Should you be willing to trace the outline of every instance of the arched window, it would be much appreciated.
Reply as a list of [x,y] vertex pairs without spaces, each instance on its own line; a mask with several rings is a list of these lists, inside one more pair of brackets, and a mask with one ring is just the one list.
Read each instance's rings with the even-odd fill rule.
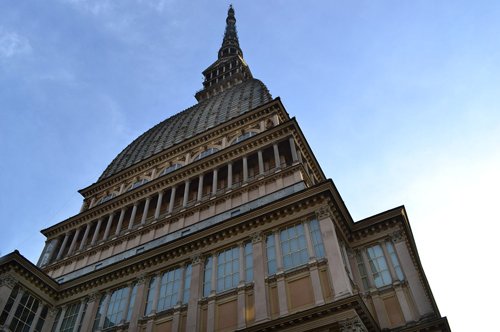
[[148,179],[143,179],[139,180],[133,183],[129,189],[129,191],[141,186],[149,181]]
[[232,143],[232,144],[236,144],[251,137],[256,135],[258,133],[254,132],[250,131],[251,132],[247,132],[237,137]]
[[183,165],[179,163],[175,163],[165,168],[160,174],[160,176],[167,174],[176,170],[182,167]]
[[212,154],[218,151],[218,149],[216,148],[210,148],[202,152],[193,159],[193,161],[196,161]]

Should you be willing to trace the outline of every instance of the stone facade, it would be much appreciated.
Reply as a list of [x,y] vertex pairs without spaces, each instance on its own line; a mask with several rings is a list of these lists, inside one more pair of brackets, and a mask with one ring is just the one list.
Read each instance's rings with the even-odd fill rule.
[[[197,93],[198,105],[162,122],[128,146],[108,167],[97,182],[79,191],[85,199],[79,214],[41,231],[48,239],[37,265],[33,265],[16,251],[0,258],[0,325],[7,331],[224,331],[357,331],[450,331],[446,318],[441,317],[421,265],[404,207],[398,207],[358,222],[352,220],[333,182],[326,178],[294,118],[290,118],[279,98],[272,99],[264,85],[253,78],[243,56],[236,33],[234,10],[230,7],[224,40],[216,62],[205,70],[204,88]],[[209,126],[199,123],[196,115],[202,113],[213,122]],[[185,130],[181,137],[169,137],[169,133],[179,126]]]

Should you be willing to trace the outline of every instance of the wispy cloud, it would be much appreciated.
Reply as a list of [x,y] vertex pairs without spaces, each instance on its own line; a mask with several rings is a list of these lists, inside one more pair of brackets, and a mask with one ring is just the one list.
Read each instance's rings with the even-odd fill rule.
[[18,55],[31,53],[32,49],[29,40],[25,37],[24,37],[13,31],[9,31],[4,28],[0,26],[0,57],[9,58]]

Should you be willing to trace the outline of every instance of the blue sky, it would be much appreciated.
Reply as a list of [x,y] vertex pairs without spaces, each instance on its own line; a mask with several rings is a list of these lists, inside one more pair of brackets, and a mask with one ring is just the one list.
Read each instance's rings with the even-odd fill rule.
[[[489,330],[488,318],[496,315],[494,300],[500,296],[497,286],[486,282],[499,276],[497,237],[500,226],[497,211],[500,183],[500,19],[500,1],[368,1],[238,1],[234,1],[241,47],[254,76],[266,84],[274,97],[280,96],[290,115],[296,117],[327,176],[334,180],[355,221],[402,204],[406,206],[423,264],[442,314],[447,316],[454,331]],[[77,190],[94,183],[113,157],[137,136],[165,118],[196,103],[193,94],[201,88],[201,71],[214,61],[222,40],[228,1],[129,0],[125,1],[95,0],[0,1],[0,192],[0,251],[3,255],[17,248],[35,263],[45,241],[39,230],[77,213],[82,202]],[[483,303],[475,308],[464,303]]]

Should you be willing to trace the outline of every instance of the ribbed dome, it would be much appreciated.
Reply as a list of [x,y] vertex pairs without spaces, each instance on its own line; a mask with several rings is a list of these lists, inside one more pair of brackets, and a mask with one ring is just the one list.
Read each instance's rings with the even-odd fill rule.
[[132,142],[113,160],[99,178],[101,180],[119,172],[186,139],[253,109],[273,99],[267,88],[261,81],[254,79],[249,79],[201,102],[163,121],[147,131]]

